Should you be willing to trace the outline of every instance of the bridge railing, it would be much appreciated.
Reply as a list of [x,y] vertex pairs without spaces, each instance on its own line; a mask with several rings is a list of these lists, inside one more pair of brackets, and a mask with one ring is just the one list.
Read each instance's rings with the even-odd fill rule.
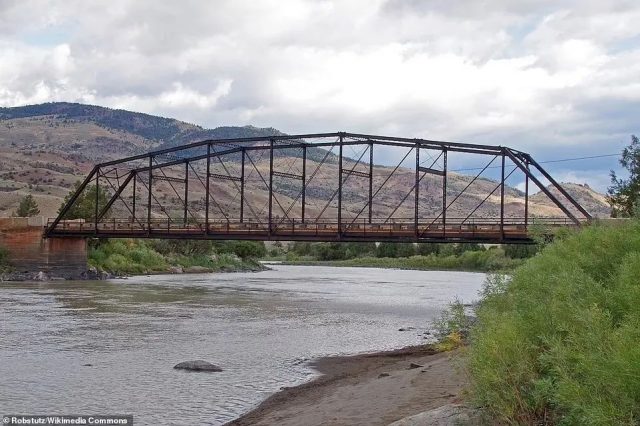
[[129,219],[107,219],[97,223],[78,220],[60,221],[55,229],[55,235],[78,235],[90,237],[190,237],[218,236],[225,239],[262,237],[266,238],[275,237],[307,238],[314,239],[351,237],[372,240],[381,240],[399,238],[420,240],[432,238],[489,239],[529,239],[529,228],[533,226],[556,227],[575,226],[568,218],[546,217],[538,217],[526,219],[519,217],[512,217],[501,220],[490,218],[479,218],[469,219],[452,217],[447,219],[445,224],[435,219],[423,218],[417,224],[409,218],[397,218],[387,221],[364,220],[353,223],[339,223],[334,220],[322,220],[306,221],[287,219],[272,223],[252,221],[236,222],[224,220],[210,220],[208,226],[204,222],[186,221],[155,218],[150,221],[136,221]]

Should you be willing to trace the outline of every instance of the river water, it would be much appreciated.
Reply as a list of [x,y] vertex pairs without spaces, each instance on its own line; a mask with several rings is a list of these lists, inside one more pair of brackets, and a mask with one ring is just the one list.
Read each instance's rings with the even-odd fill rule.
[[[271,265],[272,270],[256,273],[150,276],[100,282],[0,283],[0,414],[133,414],[135,424],[222,424],[242,414],[282,387],[300,384],[316,375],[305,363],[312,358],[336,354],[353,354],[422,343],[422,333],[446,304],[457,297],[466,303],[476,300],[484,275],[473,273]],[[191,373],[171,368],[178,362],[203,358],[224,368],[221,373]],[[398,331],[413,326],[415,331]]]

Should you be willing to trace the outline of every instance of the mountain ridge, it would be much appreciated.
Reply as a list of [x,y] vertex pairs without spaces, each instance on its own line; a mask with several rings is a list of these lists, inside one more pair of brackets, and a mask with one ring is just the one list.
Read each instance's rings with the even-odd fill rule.
[[[66,102],[56,102],[0,109],[0,190],[5,196],[0,198],[0,215],[9,215],[24,194],[32,192],[41,206],[42,214],[49,216],[54,215],[62,200],[77,180],[81,178],[97,163],[207,139],[227,139],[245,137],[279,136],[285,134],[274,128],[261,128],[250,126],[222,126],[211,129],[174,119],[120,109]],[[598,217],[608,215],[608,207],[603,195],[579,184],[568,183],[564,186]],[[535,211],[554,213],[557,209],[544,200],[540,192],[530,196]],[[402,170],[392,183],[401,189],[411,185],[411,172]],[[464,187],[471,177],[451,172],[451,183],[454,189]],[[328,187],[320,185],[314,189],[319,204],[332,193]],[[455,209],[462,214],[481,198],[474,195],[468,202],[463,200]],[[507,198],[513,200],[513,210],[520,205],[514,200],[523,193],[515,188],[506,187]],[[293,199],[296,188],[283,186],[278,189],[283,197]],[[476,183],[479,193],[495,184],[490,178]],[[392,205],[401,192],[382,194],[386,204]],[[493,209],[496,200],[490,197],[487,206]],[[220,197],[224,198],[231,188],[221,190]],[[384,171],[387,166],[375,165],[376,169]],[[431,197],[436,197],[438,191],[433,188]],[[264,167],[266,163],[258,161],[257,167]],[[353,203],[361,202],[356,193]],[[385,207],[380,206],[381,212],[386,212]],[[353,211],[359,210],[354,203]],[[438,185],[434,179],[432,187]]]

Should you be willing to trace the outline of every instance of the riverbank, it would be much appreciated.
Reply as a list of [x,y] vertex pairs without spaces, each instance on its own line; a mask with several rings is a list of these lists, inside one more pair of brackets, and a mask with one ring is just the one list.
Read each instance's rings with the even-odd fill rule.
[[469,252],[461,256],[449,256],[445,257],[432,255],[426,256],[417,255],[409,257],[397,258],[358,257],[353,259],[324,261],[320,260],[302,259],[297,260],[287,259],[281,260],[282,264],[289,265],[320,266],[347,267],[361,267],[394,269],[436,271],[486,272],[511,271],[524,263],[524,259],[511,259],[499,254],[494,256],[493,253],[485,254],[485,252]]
[[338,424],[361,425],[385,425],[405,417],[448,404],[461,402],[461,392],[467,382],[465,376],[457,367],[458,351],[439,352],[430,345],[423,345],[391,351],[351,356],[328,357],[319,359],[310,365],[323,375],[307,384],[284,389],[270,397],[252,411],[227,425],[233,426],[256,425],[317,425]]

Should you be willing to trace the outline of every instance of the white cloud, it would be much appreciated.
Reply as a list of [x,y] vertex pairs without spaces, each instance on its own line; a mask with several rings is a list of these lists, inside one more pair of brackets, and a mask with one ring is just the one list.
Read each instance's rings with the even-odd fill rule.
[[53,1],[22,0],[0,2],[0,106],[60,100],[88,102],[175,117],[207,126],[251,124],[276,127],[288,133],[343,130],[511,145],[547,159],[610,151],[635,131],[640,110],[640,26],[640,3],[629,1],[546,1],[428,2],[413,0],[313,0],[185,2],[114,0],[106,4],[79,0]]

